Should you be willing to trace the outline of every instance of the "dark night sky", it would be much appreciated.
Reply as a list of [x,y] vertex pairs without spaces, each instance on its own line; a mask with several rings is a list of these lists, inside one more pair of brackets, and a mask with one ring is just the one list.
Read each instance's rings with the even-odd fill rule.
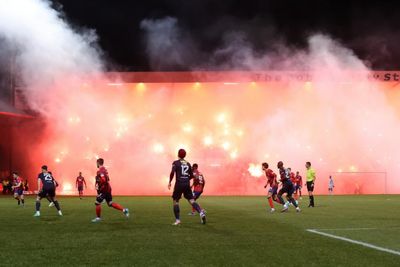
[[[169,16],[177,18],[179,26],[190,33],[200,50],[206,54],[210,54],[221,45],[221,36],[228,31],[239,30],[246,33],[248,39],[255,49],[269,49],[262,46],[267,42],[266,38],[282,38],[289,47],[305,47],[307,35],[317,32],[327,33],[355,51],[357,55],[375,69],[400,69],[400,51],[399,47],[400,35],[400,4],[393,1],[355,1],[299,0],[295,1],[283,0],[279,1],[257,0],[238,1],[232,0],[166,0],[162,1],[148,0],[144,1],[110,0],[53,0],[56,6],[61,6],[69,22],[75,27],[83,27],[95,29],[99,37],[99,45],[116,68],[130,70],[148,70],[152,69],[145,51],[144,33],[140,28],[140,22],[144,19],[155,19]],[[174,70],[173,67],[162,70]]]

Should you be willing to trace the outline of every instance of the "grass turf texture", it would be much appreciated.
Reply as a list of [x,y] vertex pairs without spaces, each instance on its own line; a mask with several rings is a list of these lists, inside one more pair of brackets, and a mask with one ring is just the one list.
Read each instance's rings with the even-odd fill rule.
[[59,218],[54,207],[49,208],[46,200],[42,201],[42,216],[34,219],[34,197],[28,197],[25,208],[18,207],[11,197],[0,197],[2,247],[0,265],[7,266],[163,266],[171,265],[178,266],[208,265],[221,266],[396,266],[400,266],[400,256],[393,255],[357,245],[307,232],[306,229],[369,228],[377,228],[372,230],[326,230],[325,232],[400,251],[400,196],[316,196],[316,208],[307,208],[308,197],[304,197],[300,205],[304,211],[298,215],[291,206],[289,213],[267,213],[267,199],[263,197],[202,197],[199,202],[207,211],[208,218],[207,225],[201,225],[199,216],[187,216],[190,208],[186,201],[181,201],[181,215],[182,225],[178,227],[170,225],[174,221],[170,197],[115,197],[114,200],[131,210],[133,217],[127,220],[122,213],[103,205],[103,222],[96,224],[90,222],[95,216],[94,197],[87,197],[83,199],[68,197],[59,197],[64,216]]

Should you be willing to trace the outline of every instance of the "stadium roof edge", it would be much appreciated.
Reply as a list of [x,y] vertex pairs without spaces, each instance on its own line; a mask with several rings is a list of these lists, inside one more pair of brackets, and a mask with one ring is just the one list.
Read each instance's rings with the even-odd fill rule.
[[0,119],[4,118],[15,119],[30,119],[35,118],[35,117],[26,113],[25,112],[14,107],[10,104],[0,99]]
[[[288,80],[301,81],[305,82],[314,80],[312,79],[319,75],[326,75],[326,72],[289,71],[192,71],[190,72],[107,72],[106,77],[111,81],[125,83],[164,83],[169,82],[173,83],[210,82],[277,82]],[[343,76],[347,79],[366,77],[369,79],[374,80],[388,82],[400,82],[400,71],[345,71]]]

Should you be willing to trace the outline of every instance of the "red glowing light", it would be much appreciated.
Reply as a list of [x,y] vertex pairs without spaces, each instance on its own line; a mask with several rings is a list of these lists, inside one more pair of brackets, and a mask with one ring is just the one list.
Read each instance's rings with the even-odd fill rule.
[[[260,163],[266,161],[276,173],[276,162],[282,160],[289,167],[305,176],[305,161],[311,161],[321,184],[315,191],[324,193],[329,174],[333,172],[343,173],[361,170],[393,169],[390,164],[399,165],[393,159],[397,158],[394,133],[387,125],[395,125],[389,116],[379,116],[387,113],[397,119],[400,114],[396,97],[376,98],[392,107],[390,113],[381,104],[366,116],[363,108],[368,109],[368,103],[373,103],[368,96],[358,94],[360,86],[355,82],[343,92],[328,83],[315,81],[287,83],[283,82],[240,81],[240,86],[224,86],[224,82],[178,83],[159,82],[155,83],[143,79],[147,83],[90,83],[76,91],[69,91],[65,96],[65,109],[55,109],[48,121],[52,127],[40,128],[44,137],[32,154],[32,161],[37,167],[47,162],[56,173],[61,173],[60,182],[64,185],[73,184],[73,180],[79,170],[83,170],[89,178],[95,175],[97,158],[104,157],[109,170],[113,188],[116,194],[167,194],[165,173],[169,173],[171,162],[176,158],[178,149],[183,148],[187,150],[187,160],[192,163],[197,162],[208,179],[207,194],[253,194],[264,193],[255,179],[246,179],[246,177],[263,177]],[[227,192],[221,184],[229,181],[231,191]],[[339,102],[333,101],[331,96],[332,90]],[[393,90],[389,93],[378,88],[378,92],[396,94]],[[249,85],[257,86],[257,90],[249,90]],[[201,91],[187,90],[201,86]],[[313,90],[291,90],[309,87]],[[137,95],[140,90],[146,91],[144,95]],[[143,174],[147,177],[137,178],[137,174]],[[54,90],[62,92],[62,85]],[[63,189],[65,193],[69,192],[68,186]],[[342,190],[338,184],[337,191]],[[393,103],[387,104],[386,99]]]

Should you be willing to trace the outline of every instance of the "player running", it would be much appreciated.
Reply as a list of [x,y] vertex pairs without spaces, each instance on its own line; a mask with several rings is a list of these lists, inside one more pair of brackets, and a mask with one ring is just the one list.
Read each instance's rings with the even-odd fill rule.
[[[289,208],[289,204],[292,203],[295,208],[296,206],[296,211],[300,213],[300,209],[296,201],[292,196],[294,189],[293,185],[290,179],[290,174],[289,170],[284,168],[283,163],[282,161],[279,161],[277,165],[278,168],[280,173],[280,180],[282,184],[282,188],[279,191],[277,196],[279,200],[283,203],[285,203],[282,211],[282,212],[286,212]],[[281,196],[286,193],[286,197],[288,201],[286,204]]]
[[12,188],[14,192],[14,197],[17,201],[18,205],[20,205],[22,201],[22,206],[23,208],[24,206],[24,197],[23,193],[24,191],[24,186],[23,179],[19,176],[17,172],[13,172],[13,177],[14,179]]
[[309,196],[309,198],[310,202],[308,207],[313,207],[315,206],[313,193],[314,189],[314,185],[316,178],[316,174],[314,169],[312,167],[311,169],[311,164],[310,162],[306,162],[306,170],[307,168],[306,177],[306,184]]
[[56,192],[56,183],[54,177],[53,177],[51,172],[48,171],[48,167],[45,165],[42,166],[42,171],[38,176],[38,186],[39,192],[36,201],[36,211],[34,215],[35,217],[39,217],[40,215],[40,211],[41,199],[43,198],[47,198],[50,200],[49,201],[53,202],[57,210],[59,215],[62,216],[62,214],[59,203],[58,202],[55,197],[56,195],[55,190]]
[[302,185],[302,177],[297,170],[295,180],[295,195],[300,197],[301,200],[302,198],[302,191],[301,193]]
[[82,200],[83,192],[83,187],[84,185],[86,190],[87,187],[86,182],[83,176],[82,177],[82,172],[79,172],[79,176],[76,179],[76,187],[78,190],[80,200],[81,198]]
[[96,208],[96,218],[93,219],[92,222],[97,222],[101,221],[101,203],[105,200],[108,206],[118,210],[122,211],[125,216],[129,218],[129,210],[126,208],[124,208],[119,204],[112,201],[111,187],[109,181],[110,181],[109,177],[108,172],[104,166],[104,159],[100,158],[96,161],[98,170],[96,177],[96,183],[98,186],[98,195],[95,202]]
[[267,182],[264,187],[265,189],[269,185],[270,187],[268,191],[267,200],[268,198],[269,205],[271,209],[270,212],[275,212],[274,203],[273,205],[273,200],[279,204],[283,204],[283,202],[280,202],[278,198],[277,197],[278,185],[277,176],[269,167],[268,163],[264,162],[263,164],[262,162],[262,170],[264,171],[267,178]]
[[[205,185],[205,180],[203,175],[198,169],[198,164],[196,163],[194,163],[192,167],[193,171],[194,178],[193,179],[193,183],[191,187],[192,189],[193,187],[193,194],[194,200],[200,199],[199,198],[203,192]],[[192,212],[189,213],[189,215],[195,215],[195,209],[192,205]],[[200,209],[204,212],[205,212],[204,209]]]
[[206,216],[204,211],[202,211],[200,207],[195,200],[192,193],[190,186],[190,179],[194,178],[194,177],[190,163],[185,160],[186,155],[186,151],[183,149],[179,149],[178,154],[178,159],[172,163],[172,169],[170,175],[170,179],[168,185],[168,189],[170,190],[172,181],[175,174],[176,178],[173,194],[172,196],[173,200],[173,209],[176,221],[172,225],[180,225],[180,214],[179,201],[182,195],[189,201],[192,206],[200,215],[201,220],[202,224],[206,224]]

